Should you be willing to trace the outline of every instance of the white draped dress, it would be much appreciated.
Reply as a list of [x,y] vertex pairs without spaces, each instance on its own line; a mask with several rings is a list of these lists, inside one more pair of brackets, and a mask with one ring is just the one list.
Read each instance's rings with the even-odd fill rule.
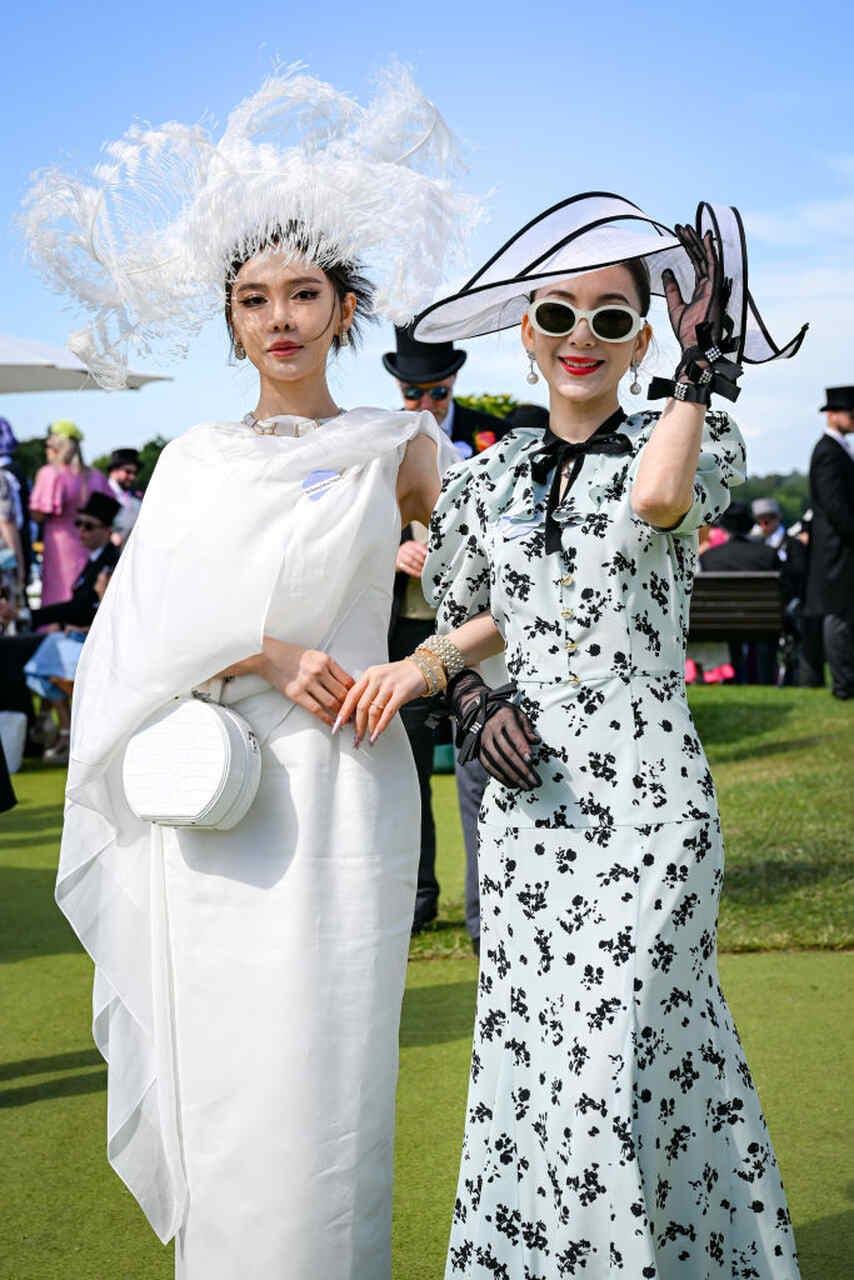
[[[95,1036],[110,1064],[109,1149],[111,1161],[139,1200],[162,1240],[176,1235],[176,1272],[180,1280],[390,1280],[391,1181],[398,1028],[415,891],[419,796],[410,749],[399,721],[373,746],[354,747],[350,728],[333,737],[328,728],[255,676],[227,683],[226,700],[251,722],[263,746],[260,790],[247,816],[230,832],[179,830],[143,825],[126,811],[116,778],[125,740],[146,712],[259,646],[246,640],[263,632],[327,650],[353,676],[384,658],[399,526],[396,476],[408,438],[422,430],[438,441],[441,466],[450,459],[431,416],[353,411],[302,440],[247,439],[236,429],[204,428],[203,444],[225,442],[231,492],[252,473],[259,483],[245,501],[289,508],[274,539],[239,537],[243,581],[268,578],[254,595],[207,563],[211,547],[183,551],[170,536],[171,556],[191,558],[181,573],[191,600],[173,598],[166,563],[151,564],[162,519],[186,482],[187,446],[169,459],[144,508],[82,661],[58,898],[96,962]],[[196,579],[204,565],[226,605],[205,613],[207,595]],[[168,688],[155,677],[169,651],[178,669]],[[112,729],[98,720],[111,686],[117,705]],[[260,602],[265,605],[249,622],[227,621]],[[130,692],[147,680],[153,687],[139,707]],[[196,477],[196,487],[216,509],[218,496]],[[209,635],[218,626],[234,631],[225,645]],[[157,590],[185,620],[174,626]]]

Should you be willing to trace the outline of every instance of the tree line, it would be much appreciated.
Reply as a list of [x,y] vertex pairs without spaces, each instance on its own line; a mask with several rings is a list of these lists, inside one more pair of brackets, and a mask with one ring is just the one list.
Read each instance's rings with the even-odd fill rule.
[[[740,501],[749,502],[758,497],[772,497],[780,503],[785,524],[792,524],[801,517],[809,504],[808,478],[804,473],[794,470],[787,473],[770,473],[763,475],[750,475],[744,485],[738,488],[737,496]],[[517,406],[518,400],[507,394],[485,394],[474,396],[456,396],[459,403],[497,417],[505,417]],[[31,481],[44,461],[44,437],[36,437],[20,442],[15,461]],[[163,436],[157,435],[140,446],[140,462],[139,489],[145,489],[158,458],[167,441]],[[110,454],[105,454],[93,459],[91,464],[107,474]]]

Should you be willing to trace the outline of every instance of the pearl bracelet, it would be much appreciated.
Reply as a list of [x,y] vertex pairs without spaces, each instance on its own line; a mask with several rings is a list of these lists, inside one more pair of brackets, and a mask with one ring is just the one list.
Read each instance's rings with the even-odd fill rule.
[[438,657],[443,667],[447,679],[452,678],[463,670],[467,665],[464,657],[458,647],[451,642],[447,636],[435,634],[427,638],[419,647],[429,651]]

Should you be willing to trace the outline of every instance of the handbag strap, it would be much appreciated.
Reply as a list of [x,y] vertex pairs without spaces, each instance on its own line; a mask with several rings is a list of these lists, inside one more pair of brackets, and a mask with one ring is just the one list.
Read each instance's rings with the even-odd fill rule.
[[191,690],[191,696],[202,701],[222,706],[222,701],[226,684],[233,680],[232,676],[214,677]]

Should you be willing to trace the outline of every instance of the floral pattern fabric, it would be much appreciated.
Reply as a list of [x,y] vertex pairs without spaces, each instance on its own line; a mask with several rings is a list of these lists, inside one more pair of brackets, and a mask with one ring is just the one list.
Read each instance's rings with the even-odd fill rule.
[[435,512],[423,581],[443,632],[488,609],[505,639],[508,668],[543,742],[536,759],[543,786],[523,793],[489,782],[480,818],[481,971],[464,1144],[447,1268],[447,1280],[535,1280],[615,1276],[643,1280],[798,1280],[799,1272],[784,1190],[756,1092],[717,976],[716,927],[724,859],[714,786],[686,701],[683,674],[697,528],[726,510],[730,489],[744,478],[742,438],[728,414],[709,412],[690,509],[675,530],[655,530],[631,510],[630,486],[658,413],[637,413],[619,428],[633,443],[631,456],[586,456],[579,478],[554,513],[563,530],[561,551],[545,554],[546,486],[531,479],[530,458],[543,439],[537,431],[516,430],[488,452],[451,469]]

